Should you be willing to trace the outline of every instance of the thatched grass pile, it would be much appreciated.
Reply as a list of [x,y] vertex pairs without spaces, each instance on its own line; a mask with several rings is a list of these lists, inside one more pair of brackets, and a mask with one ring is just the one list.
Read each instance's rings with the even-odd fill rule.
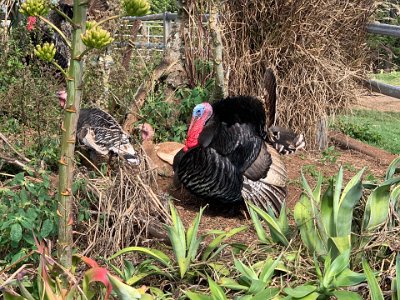
[[132,167],[123,162],[118,162],[118,166],[113,167],[110,176],[91,176],[88,171],[78,172],[76,180],[81,179],[85,183],[84,194],[78,193],[75,200],[77,210],[84,209],[79,202],[83,200],[89,200],[89,220],[80,222],[76,232],[76,243],[81,249],[84,255],[95,255],[108,256],[126,247],[138,245],[151,237],[153,242],[159,238],[163,238],[163,224],[168,224],[170,220],[167,197],[158,193],[155,172],[150,168],[146,157],[142,158],[147,160],[138,167]]
[[315,146],[316,126],[320,119],[347,107],[356,97],[358,89],[357,79],[365,75],[367,57],[364,27],[373,9],[373,0],[303,0],[293,1],[259,0],[253,1],[240,0],[236,1],[227,1],[222,12],[222,18],[224,29],[224,67],[230,70],[229,83],[229,94],[234,95],[241,94],[262,95],[264,72],[270,66],[277,74],[279,99],[278,112],[278,123],[306,133],[308,145]]

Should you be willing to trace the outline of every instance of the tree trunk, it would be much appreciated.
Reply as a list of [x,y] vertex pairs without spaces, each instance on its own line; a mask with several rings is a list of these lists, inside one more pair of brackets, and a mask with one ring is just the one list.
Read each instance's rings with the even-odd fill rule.
[[214,0],[211,4],[210,9],[210,17],[209,21],[210,31],[212,39],[213,49],[213,64],[215,80],[215,84],[214,91],[212,97],[212,102],[222,98],[225,98],[227,95],[226,87],[224,83],[223,54],[222,38],[221,37],[220,23],[218,21],[218,10],[217,5],[221,5],[218,0]]
[[76,135],[76,129],[79,113],[82,90],[82,86],[83,64],[80,56],[85,49],[80,36],[85,31],[86,21],[87,1],[83,0],[75,0],[73,10],[73,23],[71,61],[68,72],[67,87],[68,98],[64,115],[61,144],[61,157],[59,163],[59,196],[58,211],[59,217],[58,240],[58,256],[63,266],[69,269],[72,263],[72,248],[73,244],[72,227],[73,222],[72,211],[72,203],[73,199],[72,190],[72,183],[74,168],[74,151]]

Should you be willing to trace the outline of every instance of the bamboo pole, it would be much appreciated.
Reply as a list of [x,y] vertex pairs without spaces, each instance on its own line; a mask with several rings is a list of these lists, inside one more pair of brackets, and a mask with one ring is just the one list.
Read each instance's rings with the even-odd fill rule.
[[59,221],[57,251],[58,249],[58,256],[62,265],[67,268],[70,268],[72,263],[72,247],[73,243],[72,226],[73,222],[72,211],[72,203],[73,199],[72,190],[72,184],[74,168],[74,151],[76,135],[76,129],[79,112],[82,90],[82,84],[83,66],[81,54],[85,51],[85,47],[81,39],[81,35],[85,30],[86,22],[87,0],[74,0],[73,14],[72,51],[70,67],[68,71],[67,86],[68,97],[63,122],[61,145],[61,157],[59,163],[59,198],[58,209]]

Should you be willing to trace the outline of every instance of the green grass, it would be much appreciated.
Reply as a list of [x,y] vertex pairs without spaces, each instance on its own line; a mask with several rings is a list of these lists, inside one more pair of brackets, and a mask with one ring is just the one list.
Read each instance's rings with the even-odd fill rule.
[[400,71],[391,71],[393,72],[385,73],[384,72],[377,74],[371,74],[371,76],[370,77],[375,80],[380,81],[387,84],[400,86]]
[[333,127],[352,137],[379,148],[384,149],[394,154],[400,154],[400,113],[396,112],[385,112],[365,110],[354,110],[352,114],[339,116],[331,127]]

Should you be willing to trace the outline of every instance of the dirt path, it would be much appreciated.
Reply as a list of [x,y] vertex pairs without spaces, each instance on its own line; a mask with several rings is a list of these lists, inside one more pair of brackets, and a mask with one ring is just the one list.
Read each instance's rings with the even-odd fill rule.
[[359,103],[354,106],[354,108],[362,109],[366,109],[382,111],[393,112],[400,112],[400,99],[398,99],[377,93],[369,92],[368,94],[362,95],[359,99]]

